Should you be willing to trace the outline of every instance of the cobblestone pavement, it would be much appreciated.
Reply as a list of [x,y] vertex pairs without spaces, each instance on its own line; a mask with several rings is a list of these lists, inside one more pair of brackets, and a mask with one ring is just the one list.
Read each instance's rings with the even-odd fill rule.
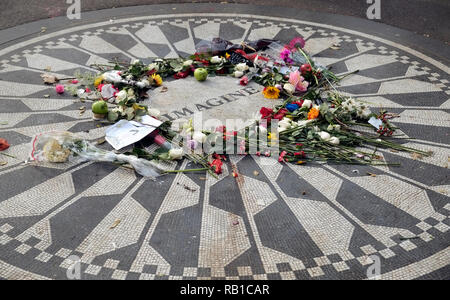
[[[446,45],[423,53],[404,45],[413,43],[415,38],[407,36],[403,45],[396,30],[382,31],[383,25],[342,17],[328,18],[319,13],[295,12],[281,9],[268,12],[253,6],[240,6],[238,12],[209,13],[207,5],[192,5],[176,11],[169,7],[155,16],[150,6],[115,10],[114,21],[109,11],[90,14],[78,25],[64,26],[64,19],[25,25],[16,35],[45,25],[49,29],[44,33],[22,37],[3,31],[0,38],[12,40],[0,49],[0,124],[0,137],[7,139],[13,146],[5,152],[17,156],[20,161],[0,155],[7,164],[0,167],[0,279],[65,279],[67,270],[74,264],[75,256],[81,258],[81,279],[366,279],[368,267],[380,258],[382,279],[447,279],[450,260],[449,148],[450,98],[449,67],[437,59],[449,53]],[[219,180],[200,174],[180,174],[149,182],[131,172],[111,165],[93,163],[32,166],[19,163],[27,158],[31,139],[37,133],[55,130],[71,131],[91,140],[102,138],[106,127],[98,127],[89,112],[80,115],[80,106],[87,105],[67,96],[58,96],[53,89],[43,84],[39,75],[49,70],[60,76],[72,76],[75,70],[92,71],[89,65],[117,58],[125,60],[183,56],[194,52],[194,45],[202,39],[217,36],[237,42],[262,38],[273,38],[286,41],[301,34],[307,39],[307,48],[319,62],[331,66],[336,74],[359,69],[359,73],[344,80],[339,89],[369,102],[374,109],[386,108],[402,116],[395,121],[402,135],[418,138],[407,145],[434,152],[432,157],[419,159],[403,153],[380,151],[387,160],[400,162],[402,167],[375,167],[320,165],[303,166],[275,164],[249,156],[231,156]],[[212,86],[205,92],[209,98],[224,95],[226,91]],[[229,175],[234,168],[241,175],[236,179]],[[169,90],[176,89],[177,82],[167,82]],[[175,167],[186,168],[189,162],[183,161]],[[332,44],[340,44],[340,50],[331,49]],[[186,105],[194,100],[186,96]]]

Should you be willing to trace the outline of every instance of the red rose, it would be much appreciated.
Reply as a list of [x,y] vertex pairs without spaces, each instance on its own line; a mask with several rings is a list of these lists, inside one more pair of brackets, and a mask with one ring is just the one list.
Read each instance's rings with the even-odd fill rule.
[[10,146],[10,145],[7,141],[6,139],[0,138],[0,151],[3,151],[9,148]]
[[302,107],[302,106],[304,102],[303,98],[302,100],[298,101],[292,102],[292,104],[296,104],[300,107]]
[[260,111],[261,116],[262,114],[262,119],[264,119],[272,115],[273,113],[273,109],[267,108],[266,107],[262,107]]
[[179,72],[173,75],[175,76],[172,76],[176,79],[180,79],[185,78],[189,75],[190,71],[191,70],[186,70],[188,71],[180,72]]
[[279,110],[277,114],[272,118],[276,119],[281,120],[285,117],[288,112],[288,110],[284,108],[283,108]]

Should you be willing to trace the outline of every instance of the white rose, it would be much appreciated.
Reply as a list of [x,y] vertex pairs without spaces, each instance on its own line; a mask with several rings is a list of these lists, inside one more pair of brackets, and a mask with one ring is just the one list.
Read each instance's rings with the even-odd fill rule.
[[339,138],[335,137],[331,137],[328,141],[330,143],[334,145],[339,145],[340,141]]
[[190,66],[194,63],[193,62],[192,60],[188,60],[184,62],[183,65],[183,66],[187,67],[185,66]]
[[149,115],[153,117],[157,118],[159,117],[161,113],[158,109],[151,108],[149,109],[148,110],[148,115]]
[[244,72],[248,70],[249,68],[246,63],[240,63],[235,66],[235,70],[238,71]]
[[199,131],[195,131],[197,132],[194,132],[192,139],[198,142],[199,143],[203,143],[205,142],[207,137],[206,136],[206,135]]
[[210,61],[211,61],[212,64],[219,64],[224,60],[218,56],[213,56],[215,57],[212,57]]
[[340,125],[332,125],[330,124],[327,128],[328,131],[338,131],[342,128],[341,127]]
[[137,59],[132,61],[132,65],[138,64],[141,62],[139,61],[141,60]]
[[235,71],[234,73],[234,77],[236,78],[240,78],[245,74],[241,71]]
[[318,134],[322,140],[327,141],[329,141],[331,137],[331,136],[328,132],[322,131],[318,133]]
[[291,127],[291,121],[288,119],[284,118],[283,120],[278,123],[278,125],[279,127],[287,129]]
[[303,104],[302,105],[302,109],[303,107],[310,108],[311,108],[312,104],[312,101],[310,100],[304,100]]
[[126,100],[128,95],[126,91],[124,90],[120,91],[120,92],[116,94],[116,101],[117,103],[122,101]]
[[286,83],[283,87],[283,88],[287,93],[292,94],[295,92],[295,86],[289,83]]
[[183,149],[181,148],[177,148],[179,149],[173,149],[169,150],[169,158],[173,160],[178,160],[182,158],[183,156]]
[[148,66],[149,70],[150,71],[155,70],[157,72],[159,71],[159,67],[158,64],[154,63],[153,63]]
[[149,86],[150,84],[151,83],[147,80],[143,80],[135,84],[140,88],[145,88]]
[[133,98],[135,95],[135,93],[133,89],[128,89],[127,95],[129,96],[127,97]]

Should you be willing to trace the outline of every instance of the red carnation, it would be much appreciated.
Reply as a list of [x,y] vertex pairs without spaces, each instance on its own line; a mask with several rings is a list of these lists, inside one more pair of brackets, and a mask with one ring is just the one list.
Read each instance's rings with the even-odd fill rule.
[[212,163],[209,164],[214,170],[215,173],[219,175],[220,174],[222,173],[222,169],[223,163],[220,159],[214,159]]
[[285,160],[284,157],[288,154],[286,153],[288,152],[285,151],[281,152],[281,153],[278,159],[279,162],[283,162]]

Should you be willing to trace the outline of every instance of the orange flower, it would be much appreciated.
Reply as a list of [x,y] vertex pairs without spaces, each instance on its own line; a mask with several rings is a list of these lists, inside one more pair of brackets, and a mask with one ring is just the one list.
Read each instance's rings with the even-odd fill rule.
[[309,111],[308,116],[308,120],[316,119],[319,115],[320,112],[319,109],[315,108],[313,108]]
[[280,94],[280,90],[278,88],[272,86],[264,88],[263,93],[265,97],[265,98],[272,99],[278,99]]

